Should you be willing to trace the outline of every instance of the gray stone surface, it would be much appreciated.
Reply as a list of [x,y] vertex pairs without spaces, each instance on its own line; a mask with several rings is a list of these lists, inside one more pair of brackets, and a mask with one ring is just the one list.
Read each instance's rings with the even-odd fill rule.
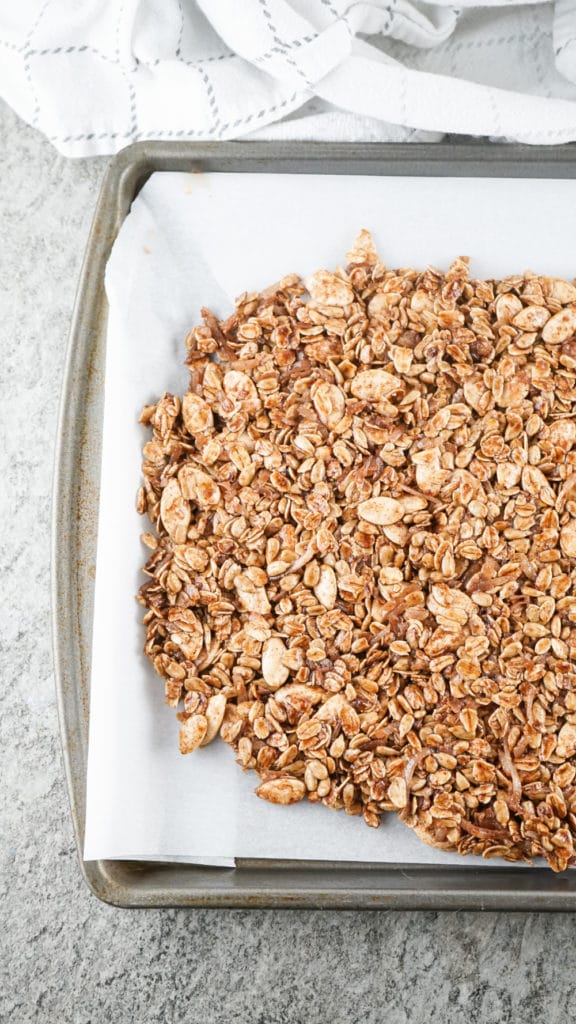
[[520,1021],[556,1024],[574,1019],[572,992],[575,963],[576,925],[571,916],[477,914],[121,911],[100,904],[85,890],[78,868],[61,765],[52,672],[49,621],[49,517],[54,431],[66,338],[80,262],[105,160],[65,162],[44,140],[0,104],[0,382],[0,576],[2,583],[0,618],[0,1022],[74,1024],[182,1022],[273,1024],[365,1024],[437,1021],[467,1024]]

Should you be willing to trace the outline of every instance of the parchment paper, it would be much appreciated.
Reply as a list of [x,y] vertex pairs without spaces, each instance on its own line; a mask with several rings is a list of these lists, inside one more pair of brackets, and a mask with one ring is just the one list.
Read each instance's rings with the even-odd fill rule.
[[135,511],[135,497],[140,481],[141,448],[148,434],[138,423],[140,408],[168,390],[181,394],[186,385],[184,338],[205,304],[221,316],[231,311],[233,297],[243,291],[260,289],[289,272],[305,273],[346,262],[344,254],[361,226],[371,229],[384,260],[391,266],[445,266],[457,255],[470,254],[474,275],[499,276],[528,269],[573,278],[576,271],[576,181],[157,173],[144,186],[120,232],[108,266],[106,284],[110,307],[107,343],[104,426],[92,665],[85,858],[171,859],[232,866],[236,857],[447,864],[455,862],[474,867],[487,862],[445,854],[425,846],[391,814],[377,831],[368,829],[361,820],[305,803],[288,808],[273,807],[253,796],[256,777],[239,769],[230,750],[220,740],[186,758],[178,753],[178,721],[163,700],[163,685],[142,654],[141,607],[134,601],[146,552],[138,537],[149,526]]

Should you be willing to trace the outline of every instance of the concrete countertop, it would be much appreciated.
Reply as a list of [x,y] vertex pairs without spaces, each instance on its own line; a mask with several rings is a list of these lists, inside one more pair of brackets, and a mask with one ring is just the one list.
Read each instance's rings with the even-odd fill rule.
[[0,406],[0,576],[3,588],[0,609],[0,1022],[70,1024],[205,1022],[209,1024],[367,1024],[441,1021],[445,1024],[488,1022],[565,1022],[573,1019],[572,992],[575,962],[576,923],[570,915],[333,912],[125,911],[101,905],[86,889],[79,872],[62,769],[52,669],[49,594],[50,497],[56,415],[67,334],[81,259],[106,160],[67,161],[0,103],[0,374],[2,400]]

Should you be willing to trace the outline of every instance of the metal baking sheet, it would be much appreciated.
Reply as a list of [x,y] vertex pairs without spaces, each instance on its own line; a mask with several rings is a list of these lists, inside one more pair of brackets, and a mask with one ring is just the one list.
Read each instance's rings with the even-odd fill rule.
[[133,861],[82,862],[88,739],[90,654],[95,569],[102,417],[103,375],[107,314],[103,275],[111,247],[132,202],[147,178],[156,171],[266,172],[434,176],[576,178],[576,144],[555,148],[494,145],[481,143],[419,144],[220,143],[140,143],[125,150],[112,160],[104,180],[85,255],[70,336],[60,410],[53,494],[52,580],[53,641],[62,746],[77,847],[84,878],[96,897],[123,907],[187,906],[398,909],[572,910],[576,908],[576,870],[557,876],[545,868],[488,867],[477,869],[464,866],[346,865],[327,862],[238,861],[235,869]]

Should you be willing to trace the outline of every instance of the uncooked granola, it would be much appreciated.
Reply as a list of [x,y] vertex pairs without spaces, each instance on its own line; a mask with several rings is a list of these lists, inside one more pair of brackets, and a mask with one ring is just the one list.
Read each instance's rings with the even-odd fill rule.
[[574,863],[576,826],[576,512],[576,287],[567,281],[525,273],[499,280],[473,280],[466,259],[457,258],[448,271],[385,268],[365,230],[354,244],[345,270],[319,271],[306,281],[290,275],[264,293],[242,295],[229,319],[220,322],[208,309],[187,338],[190,390],[181,398],[168,393],[141,415],[153,436],[144,447],[144,481],[137,504],[154,528],[142,537],[150,552],[138,598],[145,609],[146,653],[165,682],[166,701],[179,711],[181,752],[190,752],[220,736],[235,749],[239,764],[259,774],[258,796],[281,805],[306,799],[357,815],[377,827],[384,811],[394,811],[425,840],[440,848],[516,861],[544,857],[556,872]]

